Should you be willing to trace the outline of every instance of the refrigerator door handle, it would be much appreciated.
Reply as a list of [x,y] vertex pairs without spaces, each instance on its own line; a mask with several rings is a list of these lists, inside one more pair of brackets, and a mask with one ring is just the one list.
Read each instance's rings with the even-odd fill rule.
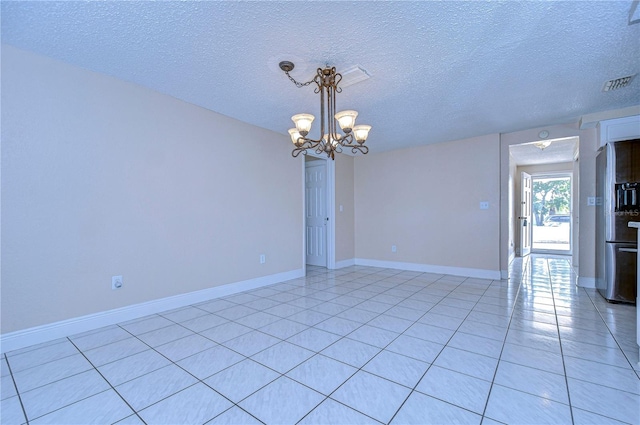
[[622,252],[637,253],[638,251],[638,249],[630,248],[620,248],[619,251]]

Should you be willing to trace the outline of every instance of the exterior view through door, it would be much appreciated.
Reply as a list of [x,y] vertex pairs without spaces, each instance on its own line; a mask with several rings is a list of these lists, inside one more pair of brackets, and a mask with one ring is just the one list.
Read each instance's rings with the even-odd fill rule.
[[533,209],[532,236],[532,249],[536,252],[551,252],[561,254],[571,254],[571,224],[572,220],[571,209],[571,175],[564,174],[560,175],[532,176]]
[[327,267],[327,223],[328,219],[327,210],[327,171],[326,160],[307,160],[305,163],[305,219],[306,241],[306,264],[317,266]]

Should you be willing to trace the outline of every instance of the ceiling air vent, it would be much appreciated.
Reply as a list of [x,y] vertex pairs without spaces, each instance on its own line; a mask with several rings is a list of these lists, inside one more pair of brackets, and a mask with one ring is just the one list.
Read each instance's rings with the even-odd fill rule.
[[342,75],[342,79],[338,85],[343,88],[360,82],[371,78],[368,72],[360,66],[356,65],[347,69],[344,71],[340,72]]
[[619,78],[605,82],[603,89],[604,92],[615,90],[619,89],[624,88],[630,85],[636,74]]

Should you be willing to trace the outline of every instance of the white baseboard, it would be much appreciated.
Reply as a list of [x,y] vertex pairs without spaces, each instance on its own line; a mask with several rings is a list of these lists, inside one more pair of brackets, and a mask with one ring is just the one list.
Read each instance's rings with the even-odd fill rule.
[[298,278],[305,275],[304,269],[299,269],[280,273],[233,283],[173,296],[106,311],[74,318],[0,335],[0,346],[3,353],[88,331],[157,313],[198,303],[209,300]]
[[356,258],[354,263],[357,265],[406,270],[430,273],[445,274],[484,279],[501,280],[501,270],[492,270],[444,266],[413,263],[376,260]]
[[508,270],[501,270],[500,272],[501,276],[501,280],[508,280],[509,274],[508,275]]
[[587,288],[591,288],[595,289],[596,287],[596,278],[594,277],[578,277],[578,286],[581,287]]
[[335,269],[338,269],[351,266],[356,265],[356,261],[355,258],[351,258],[346,260],[336,261],[335,265]]

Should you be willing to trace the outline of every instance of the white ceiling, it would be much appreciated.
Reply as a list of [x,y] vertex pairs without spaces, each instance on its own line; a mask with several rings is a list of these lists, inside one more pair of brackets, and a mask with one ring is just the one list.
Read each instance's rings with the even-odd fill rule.
[[287,59],[297,64],[293,76],[306,81],[326,62],[341,70],[360,64],[373,78],[346,88],[337,98],[338,108],[359,110],[358,123],[373,125],[368,144],[372,152],[578,121],[582,115],[640,104],[640,77],[629,88],[604,93],[604,81],[640,72],[640,24],[629,25],[632,1],[510,1],[392,2],[386,1],[316,2],[176,2],[57,2],[1,1],[2,42],[141,85],[209,109],[284,134],[292,126],[290,116],[301,111],[319,115],[319,101],[312,88],[297,89],[276,66],[280,60]]

